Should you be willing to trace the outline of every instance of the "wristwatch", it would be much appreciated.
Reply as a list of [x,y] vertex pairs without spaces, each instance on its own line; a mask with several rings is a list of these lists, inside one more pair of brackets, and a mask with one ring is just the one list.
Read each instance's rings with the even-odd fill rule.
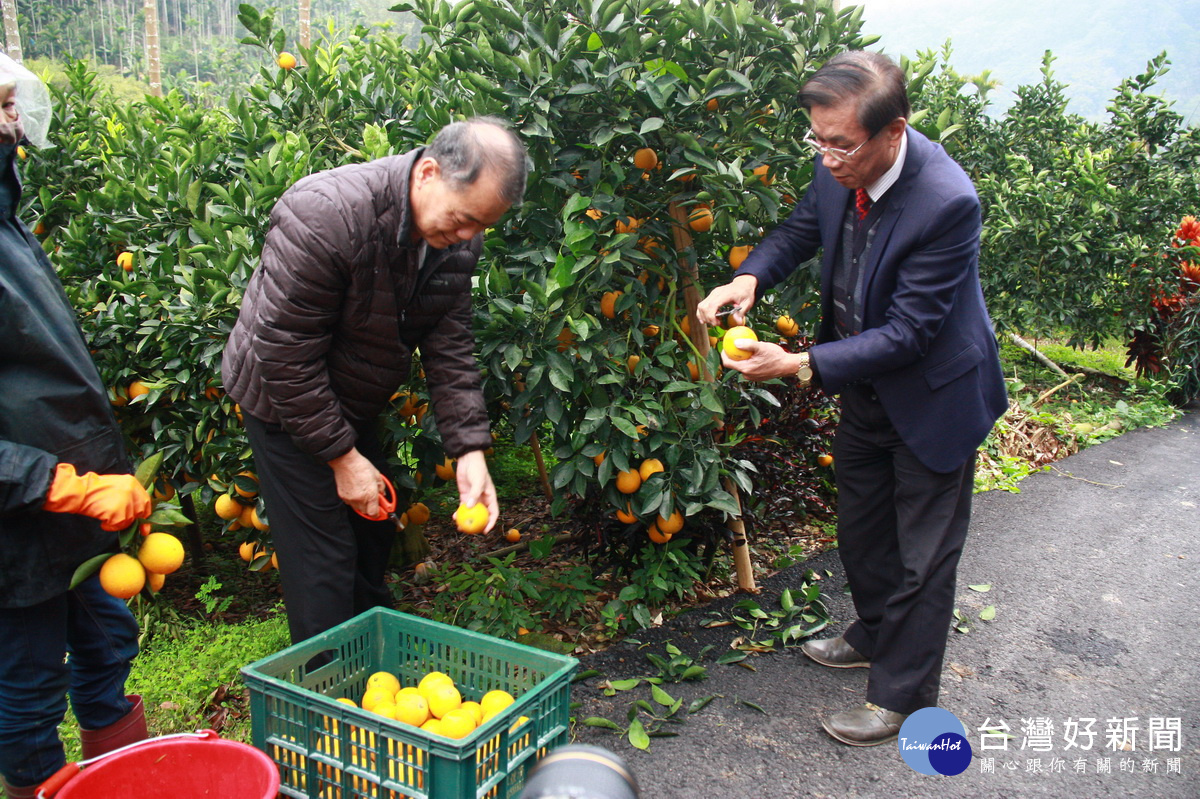
[[813,369],[810,364],[810,356],[808,352],[800,353],[800,362],[796,372],[796,377],[801,387],[808,387],[812,382],[814,375]]

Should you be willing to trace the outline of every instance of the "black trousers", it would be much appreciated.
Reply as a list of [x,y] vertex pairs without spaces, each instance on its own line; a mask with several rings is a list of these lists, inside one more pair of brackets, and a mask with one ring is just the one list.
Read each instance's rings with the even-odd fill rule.
[[845,640],[871,661],[866,700],[894,712],[908,713],[937,704],[942,664],[955,601],[956,570],[968,528],[974,475],[974,458],[952,473],[938,473],[926,468],[902,441],[870,386],[854,386],[842,393],[842,413],[834,444],[838,505],[838,545],[858,617],[844,634]]
[[[244,414],[244,423],[252,448],[262,496],[265,502],[272,540],[278,556],[280,576],[292,642],[296,643],[327,630],[373,607],[394,605],[384,577],[396,531],[391,520],[376,522],[360,517],[338,497],[333,470],[327,464],[298,449],[284,428]],[[370,430],[360,430],[356,448],[382,472],[388,474],[377,436]]]

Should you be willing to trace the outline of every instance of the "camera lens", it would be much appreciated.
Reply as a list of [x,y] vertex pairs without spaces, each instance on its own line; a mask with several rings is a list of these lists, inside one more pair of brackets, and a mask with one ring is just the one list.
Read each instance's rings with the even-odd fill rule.
[[555,749],[540,761],[531,772],[519,799],[638,799],[639,794],[636,781],[622,759],[615,754],[601,747],[581,744],[572,744]]

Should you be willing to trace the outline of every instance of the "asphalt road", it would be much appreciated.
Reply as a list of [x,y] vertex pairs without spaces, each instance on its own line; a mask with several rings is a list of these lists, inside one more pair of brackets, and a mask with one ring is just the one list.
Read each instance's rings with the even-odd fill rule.
[[[582,667],[602,672],[574,687],[575,717],[601,716],[623,724],[633,699],[652,699],[645,685],[608,699],[596,688],[600,680],[656,674],[644,653],[662,654],[668,640],[693,657],[705,643],[716,646],[705,659],[708,679],[663,686],[676,699],[716,698],[672,728],[678,736],[652,739],[648,753],[635,750],[617,733],[579,726],[576,740],[611,748],[628,762],[646,799],[729,797],[937,797],[1200,797],[1200,693],[1196,623],[1200,608],[1200,415],[1195,410],[1164,428],[1136,430],[1066,459],[1020,483],[1021,493],[990,492],[976,495],[972,526],[958,574],[958,606],[973,622],[970,633],[951,632],[939,704],[962,720],[975,756],[958,776],[920,775],[904,762],[896,744],[861,749],[838,744],[822,731],[819,718],[863,702],[866,671],[821,668],[793,648],[747,660],[753,669],[710,662],[736,635],[730,628],[705,629],[700,623],[739,600],[737,596],[689,613],[639,637],[641,645],[625,643],[583,660]],[[765,609],[777,607],[780,590],[798,585],[805,568],[833,572],[822,582],[835,622],[821,637],[838,634],[854,616],[835,551],[764,580],[758,602]],[[1133,751],[1114,749],[1107,730],[1133,729]],[[1070,721],[1087,730],[1086,718],[1096,718],[1090,751],[1082,734],[1069,746]],[[1011,738],[985,737],[980,728],[1004,722]],[[982,609],[995,606],[994,621],[977,620]],[[971,585],[991,585],[986,594],[969,589]]]

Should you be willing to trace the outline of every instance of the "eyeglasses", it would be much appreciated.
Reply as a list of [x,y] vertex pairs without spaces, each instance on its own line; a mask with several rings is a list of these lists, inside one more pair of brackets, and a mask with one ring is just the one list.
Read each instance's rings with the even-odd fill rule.
[[821,144],[814,138],[811,129],[804,137],[803,142],[813,149],[816,153],[822,156],[828,156],[838,162],[849,162],[859,150],[878,134],[872,134],[859,145],[848,151],[844,149],[826,146]]

